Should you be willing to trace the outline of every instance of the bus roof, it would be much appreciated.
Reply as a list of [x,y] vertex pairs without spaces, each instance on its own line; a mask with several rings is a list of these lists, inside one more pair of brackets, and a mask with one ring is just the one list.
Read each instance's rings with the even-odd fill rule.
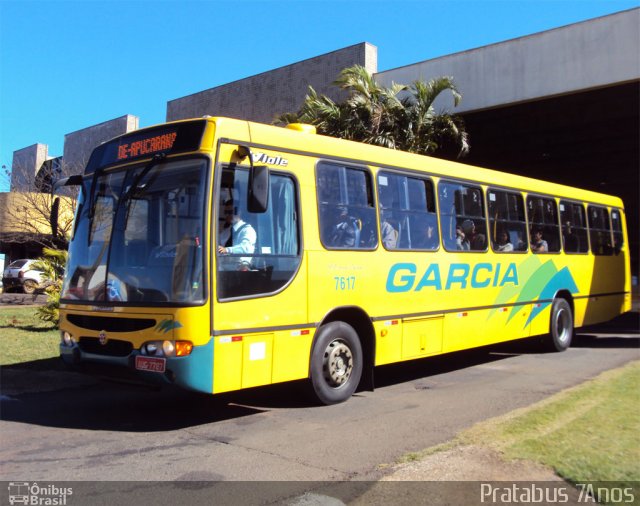
[[[119,136],[96,148],[92,157],[106,151],[107,145],[122,144],[124,138],[143,138],[147,133],[152,136],[155,131],[162,132],[172,125],[186,130],[191,125],[202,125],[204,121],[213,124],[216,138],[226,138],[232,141],[247,142],[262,148],[309,155],[321,158],[334,158],[350,163],[382,168],[391,168],[417,171],[438,177],[457,179],[505,188],[510,188],[532,193],[557,196],[563,198],[596,203],[623,208],[622,200],[618,197],[592,191],[510,173],[437,158],[316,134],[265,124],[223,117],[207,117],[178,121],[152,126]],[[215,137],[205,133],[201,138],[203,142],[202,149],[214,149],[213,145],[205,145]],[[91,160],[85,173],[91,173],[99,162]],[[191,146],[185,146],[185,150],[190,150]]]
[[[592,191],[510,173],[422,155],[316,134],[308,134],[284,128],[256,123],[248,122],[252,143],[266,146],[293,147],[288,149],[312,154],[319,157],[335,157],[355,163],[365,164],[369,166],[416,170],[438,177],[460,179],[500,187],[517,189],[531,193],[552,195],[569,199],[598,203],[623,208],[622,200],[618,197]],[[220,122],[219,128],[224,129],[227,118]],[[214,118],[218,121],[224,118]],[[218,136],[225,134],[218,132]]]

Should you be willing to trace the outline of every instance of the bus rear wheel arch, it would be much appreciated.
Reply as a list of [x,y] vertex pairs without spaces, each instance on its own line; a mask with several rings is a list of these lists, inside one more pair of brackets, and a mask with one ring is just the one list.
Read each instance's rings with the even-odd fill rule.
[[316,399],[323,404],[328,405],[343,402],[350,398],[357,388],[361,378],[363,369],[363,351],[358,335],[352,326],[342,321],[333,321],[323,325],[318,329],[312,351],[310,365],[310,377],[312,390]]
[[550,331],[546,341],[546,348],[550,351],[565,351],[571,344],[574,333],[574,319],[572,306],[566,298],[560,297],[556,297],[552,303],[550,321]]

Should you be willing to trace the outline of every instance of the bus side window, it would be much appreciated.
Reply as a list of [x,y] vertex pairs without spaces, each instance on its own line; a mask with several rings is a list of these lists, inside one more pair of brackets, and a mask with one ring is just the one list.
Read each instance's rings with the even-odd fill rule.
[[620,252],[624,244],[624,239],[622,226],[621,211],[617,209],[613,209],[611,212],[611,218],[613,233],[613,240],[614,238],[613,246],[614,254],[618,255]]
[[562,240],[565,253],[572,254],[583,253],[587,253],[589,249],[588,233],[586,225],[586,220],[584,208],[582,204],[568,201],[560,201],[560,218],[562,229]]
[[400,174],[381,171],[378,176],[378,186],[380,213],[381,234],[383,246],[389,250],[438,250],[439,242],[433,183],[430,179],[411,177]]
[[221,180],[221,186],[218,191],[219,213],[227,218],[233,217],[226,227],[225,220],[219,220],[216,232],[219,246],[229,245],[235,247],[233,230],[235,230],[235,239],[242,237],[242,231],[250,227],[254,232],[244,234],[249,239],[255,238],[254,246],[237,252],[233,251],[219,252],[217,256],[218,296],[220,300],[274,293],[286,286],[297,271],[301,258],[301,251],[299,237],[299,208],[295,180],[290,176],[273,172],[270,179],[268,208],[262,213],[252,213],[247,208],[247,200],[249,171],[245,168],[224,168]]
[[608,210],[604,207],[588,205],[589,229],[590,240],[591,246],[591,250],[594,255],[600,256],[613,254],[611,233],[611,229]]
[[521,252],[526,251],[528,247],[527,240],[526,223],[523,198],[520,193],[510,192],[499,190],[489,189],[487,193],[489,212],[490,234],[492,249],[497,252]]
[[443,241],[446,251],[487,251],[487,229],[481,189],[470,185],[445,181],[440,181],[439,186],[440,218],[442,229]]
[[371,175],[366,169],[352,167],[320,161],[316,169],[319,225],[321,241],[324,247],[331,249],[374,249],[377,245],[378,241]]
[[527,198],[527,214],[530,230],[530,240],[531,250],[535,253],[560,252],[560,230],[556,203],[553,198],[549,198],[529,195]]

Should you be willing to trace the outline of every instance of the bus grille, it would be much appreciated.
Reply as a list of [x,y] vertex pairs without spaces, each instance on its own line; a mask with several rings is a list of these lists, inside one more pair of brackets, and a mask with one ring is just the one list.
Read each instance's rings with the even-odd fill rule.
[[126,318],[118,318],[103,316],[93,316],[74,314],[70,314],[66,317],[69,322],[78,327],[97,331],[120,332],[131,332],[140,331],[145,329],[152,328],[156,325],[156,319]]
[[132,352],[133,348],[132,343],[120,340],[110,339],[103,345],[100,343],[98,338],[90,337],[81,337],[78,344],[80,348],[83,352],[99,355],[118,357],[126,357]]

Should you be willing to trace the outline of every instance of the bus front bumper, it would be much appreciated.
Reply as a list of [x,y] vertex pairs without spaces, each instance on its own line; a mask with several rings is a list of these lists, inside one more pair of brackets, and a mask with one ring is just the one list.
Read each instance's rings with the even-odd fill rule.
[[149,358],[134,349],[129,355],[122,357],[102,355],[83,351],[75,341],[72,345],[60,344],[60,355],[64,362],[70,366],[78,368],[81,372],[105,374],[116,379],[127,379],[136,378],[145,383],[158,384],[172,384],[191,390],[208,393],[212,393],[213,385],[213,337],[206,345],[194,346],[190,355],[182,357],[163,357],[164,365],[163,370],[156,371],[140,369],[144,366],[135,357]]

